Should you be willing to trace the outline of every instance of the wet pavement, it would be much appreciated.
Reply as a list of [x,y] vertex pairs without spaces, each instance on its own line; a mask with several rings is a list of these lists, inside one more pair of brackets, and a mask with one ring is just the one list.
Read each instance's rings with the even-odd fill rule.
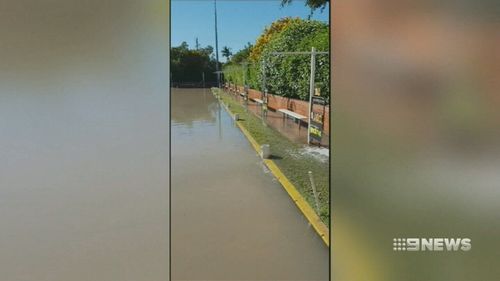
[[328,249],[306,220],[281,186],[267,170],[253,149],[225,111],[219,105],[209,89],[172,89],[171,165],[171,271],[173,280],[328,280],[329,263]]

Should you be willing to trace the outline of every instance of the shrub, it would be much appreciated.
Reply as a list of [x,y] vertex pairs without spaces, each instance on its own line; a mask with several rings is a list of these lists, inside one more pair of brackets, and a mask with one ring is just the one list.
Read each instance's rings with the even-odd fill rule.
[[260,63],[261,57],[263,51],[266,47],[270,40],[275,36],[284,30],[288,26],[295,22],[299,22],[302,20],[299,18],[295,18],[287,17],[278,20],[274,22],[269,26],[265,28],[264,32],[260,35],[256,41],[256,43],[251,50],[249,58],[252,63]]
[[224,68],[224,76],[226,81],[240,85],[244,85],[244,70],[243,66],[235,64],[229,64],[231,65],[226,65]]
[[[229,64],[224,67],[225,80],[242,85],[244,84],[244,76],[246,71],[247,84],[252,88],[263,91],[263,73],[266,78],[266,86],[269,92],[281,96],[306,100],[309,96],[310,66],[310,55],[271,55],[270,52],[293,51],[310,51],[313,46],[318,51],[329,51],[329,29],[326,23],[310,20],[304,20],[297,18],[285,18],[275,22],[265,30],[251,49],[247,60],[248,64],[246,68],[240,64]],[[316,87],[320,89],[321,95],[329,101],[330,91],[329,75],[330,71],[329,55],[316,55],[316,73],[315,77]],[[267,62],[262,70],[262,61]]]
[[[315,47],[317,51],[329,51],[329,30],[327,24],[317,21],[301,21],[293,23],[268,42],[262,54],[266,61],[264,74],[266,75],[267,87],[270,92],[282,96],[307,100],[309,95],[310,67],[310,55],[270,55],[270,52],[291,51],[311,51],[311,47]],[[316,55],[316,73],[315,75],[316,87],[320,88],[321,95],[328,100],[330,95],[329,79],[330,67],[328,55]],[[263,76],[261,71],[258,76]]]

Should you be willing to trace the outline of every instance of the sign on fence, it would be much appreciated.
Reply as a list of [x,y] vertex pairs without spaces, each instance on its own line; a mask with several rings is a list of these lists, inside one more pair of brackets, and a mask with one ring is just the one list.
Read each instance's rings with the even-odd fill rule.
[[310,122],[309,131],[310,140],[319,143],[321,143],[323,132],[324,121],[326,102],[324,98],[316,96],[313,96],[311,101],[312,105],[311,106],[311,118]]

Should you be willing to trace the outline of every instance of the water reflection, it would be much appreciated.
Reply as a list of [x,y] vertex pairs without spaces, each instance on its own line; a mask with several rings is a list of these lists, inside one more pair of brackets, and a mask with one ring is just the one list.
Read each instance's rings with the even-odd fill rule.
[[218,104],[214,98],[209,89],[202,89],[198,90],[188,89],[173,89],[171,90],[176,93],[172,95],[171,99],[172,103],[177,105],[171,108],[171,120],[173,126],[185,126],[192,127],[194,122],[210,123],[213,124],[217,120]]

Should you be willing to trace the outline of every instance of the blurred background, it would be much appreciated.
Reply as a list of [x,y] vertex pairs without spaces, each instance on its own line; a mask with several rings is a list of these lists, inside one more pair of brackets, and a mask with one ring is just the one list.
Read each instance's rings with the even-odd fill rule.
[[0,0],[0,280],[66,281],[71,280],[168,280],[169,224],[168,220],[169,122],[168,70],[169,38],[168,2],[161,0],[84,0]]
[[[333,84],[333,144],[332,189],[333,215],[332,220],[333,276],[335,281],[370,280],[497,280],[500,275],[500,123],[500,98],[499,91],[500,71],[499,2],[487,0],[476,1],[338,0],[332,4]],[[472,250],[468,252],[396,252],[391,248],[394,237],[451,238],[472,238]]]

